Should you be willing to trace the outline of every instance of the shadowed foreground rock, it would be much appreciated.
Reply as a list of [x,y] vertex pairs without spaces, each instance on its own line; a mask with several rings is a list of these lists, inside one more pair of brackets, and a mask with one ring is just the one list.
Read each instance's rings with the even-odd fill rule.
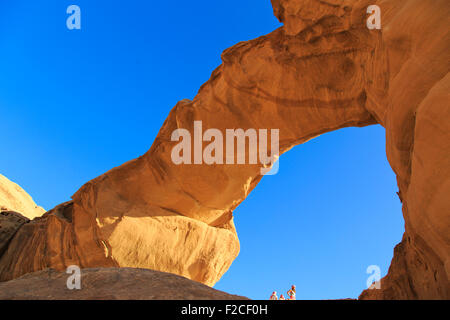
[[219,291],[197,282],[172,274],[145,269],[121,268],[93,268],[81,270],[81,290],[67,290],[66,281],[70,275],[50,269],[29,274],[17,279],[6,282],[0,283],[0,300],[90,300],[247,300],[247,298]]
[[[203,131],[214,127],[224,133],[226,129],[280,129],[280,154],[323,133],[346,127],[379,124],[386,128],[386,146],[388,161],[396,174],[406,230],[402,242],[395,251],[392,265],[379,291],[366,291],[360,297],[366,299],[450,299],[450,112],[449,103],[450,81],[450,36],[449,32],[450,0],[272,0],[275,15],[285,25],[257,39],[239,43],[223,52],[222,63],[200,89],[193,101],[181,100],[170,112],[150,150],[144,155],[108,172],[86,184],[74,194],[71,201],[20,227],[0,259],[0,281],[13,279],[27,273],[51,267],[60,270],[72,264],[84,267],[136,267],[171,272],[212,286],[221,278],[239,252],[239,243],[233,220],[233,211],[259,183],[261,165],[193,165],[175,165],[171,158],[171,151],[178,142],[170,141],[173,130],[184,127],[193,135],[193,121],[202,121]],[[366,25],[367,9],[371,5],[380,5],[382,15],[382,30],[369,30]]]

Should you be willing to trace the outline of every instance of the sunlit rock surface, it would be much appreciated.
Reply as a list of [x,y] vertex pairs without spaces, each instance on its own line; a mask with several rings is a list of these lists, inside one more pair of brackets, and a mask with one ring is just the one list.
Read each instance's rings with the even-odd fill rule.
[[0,174],[0,258],[8,247],[10,242],[21,226],[26,223],[31,219],[43,215],[45,211],[44,209],[36,205],[32,198],[18,185]]

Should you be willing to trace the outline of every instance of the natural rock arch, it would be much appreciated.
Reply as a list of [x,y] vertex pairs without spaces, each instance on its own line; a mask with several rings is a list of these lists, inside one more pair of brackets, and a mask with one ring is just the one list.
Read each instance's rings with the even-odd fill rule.
[[[43,216],[21,227],[0,259],[0,280],[12,279],[26,273],[50,267],[61,269],[71,264],[87,267],[111,266],[148,268],[175,273],[211,285],[222,276],[239,252],[239,242],[233,225],[232,212],[258,183],[261,177],[259,165],[174,165],[171,159],[171,133],[178,128],[192,129],[194,120],[202,120],[204,129],[251,128],[280,129],[280,153],[323,133],[349,126],[362,126],[378,123],[386,127],[388,159],[396,172],[406,225],[404,239],[396,249],[391,269],[382,284],[382,290],[365,292],[362,298],[440,298],[450,296],[448,277],[450,273],[449,247],[448,190],[449,110],[445,107],[450,81],[448,74],[448,26],[445,20],[449,13],[449,3],[444,0],[437,0],[432,6],[418,0],[399,1],[302,0],[272,0],[275,14],[285,26],[254,40],[240,43],[222,53],[223,64],[213,72],[210,80],[202,86],[193,101],[184,100],[178,103],[169,114],[150,150],[144,155],[108,172],[84,185],[73,197],[73,201],[57,207]],[[367,5],[378,4],[386,14],[383,19],[383,31],[367,29],[365,23]]]

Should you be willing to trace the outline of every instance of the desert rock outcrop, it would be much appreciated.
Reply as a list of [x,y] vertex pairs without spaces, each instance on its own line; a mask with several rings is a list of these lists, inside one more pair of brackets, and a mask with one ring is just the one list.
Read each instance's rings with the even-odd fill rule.
[[30,221],[25,217],[18,213],[11,211],[0,211],[0,257],[6,250],[11,240],[22,225]]
[[229,294],[216,290],[197,282],[172,274],[145,269],[121,268],[93,268],[81,270],[80,289],[68,290],[67,281],[71,275],[51,269],[35,272],[7,282],[0,283],[0,300],[247,300],[247,298]]
[[0,174],[0,258],[8,247],[10,242],[21,226],[28,222],[32,219],[43,215],[45,210],[35,204],[30,195],[25,192],[20,186]]
[[[284,26],[267,35],[238,44],[224,51],[221,65],[213,72],[210,80],[202,86],[193,101],[183,100],[172,109],[150,150],[144,155],[108,172],[86,184],[72,197],[73,201],[60,206],[20,228],[0,260],[0,280],[9,280],[27,273],[51,267],[61,270],[67,265],[76,264],[82,267],[132,267],[152,269],[175,273],[211,286],[222,276],[238,253],[239,243],[234,226],[232,212],[242,202],[261,179],[260,165],[175,165],[171,159],[171,150],[177,142],[170,141],[174,129],[184,128],[192,132],[194,121],[202,121],[203,129],[216,128],[223,132],[229,128],[280,129],[279,148],[282,153],[323,133],[349,126],[364,126],[379,123],[386,129],[388,159],[397,177],[406,230],[402,243],[396,250],[388,276],[383,279],[381,291],[363,293],[361,298],[449,298],[450,253],[449,180],[449,121],[450,117],[448,104],[450,47],[449,30],[450,3],[446,0],[425,1],[417,0],[325,0],[272,0],[275,14]],[[366,26],[366,7],[377,4],[382,8],[382,30],[369,30]]]
[[20,186],[0,174],[0,211],[12,211],[17,212],[30,219],[41,216],[46,212],[42,207],[37,206],[29,194],[24,191]]

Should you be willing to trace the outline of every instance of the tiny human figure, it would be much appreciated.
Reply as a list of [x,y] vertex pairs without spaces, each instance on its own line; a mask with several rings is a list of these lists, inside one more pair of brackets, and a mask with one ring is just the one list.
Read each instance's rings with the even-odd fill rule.
[[273,291],[272,295],[270,296],[270,300],[278,300],[277,293],[276,291]]
[[282,295],[284,294],[281,294],[279,300],[286,300],[284,296]]
[[292,285],[290,290],[287,293],[291,301],[292,300],[296,300],[296,286],[294,285]]

